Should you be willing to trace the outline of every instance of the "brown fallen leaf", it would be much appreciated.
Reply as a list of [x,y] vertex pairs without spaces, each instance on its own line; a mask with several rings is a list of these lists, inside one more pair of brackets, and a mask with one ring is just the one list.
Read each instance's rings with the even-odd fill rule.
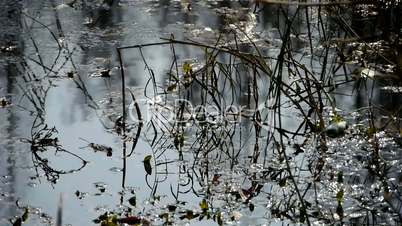
[[4,108],[12,104],[11,103],[11,102],[4,97],[0,98],[0,107]]

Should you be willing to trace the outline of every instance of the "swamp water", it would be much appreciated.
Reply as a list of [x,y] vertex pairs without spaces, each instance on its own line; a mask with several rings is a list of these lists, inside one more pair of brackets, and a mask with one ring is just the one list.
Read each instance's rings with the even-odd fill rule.
[[285,225],[289,224],[322,225],[400,225],[402,212],[401,139],[401,97],[399,21],[399,5],[338,5],[327,7],[254,3],[246,1],[151,1],[121,0],[110,5],[101,1],[73,1],[69,4],[58,1],[10,1],[0,3],[1,14],[0,105],[0,225],[68,225],[169,224],[186,225]]

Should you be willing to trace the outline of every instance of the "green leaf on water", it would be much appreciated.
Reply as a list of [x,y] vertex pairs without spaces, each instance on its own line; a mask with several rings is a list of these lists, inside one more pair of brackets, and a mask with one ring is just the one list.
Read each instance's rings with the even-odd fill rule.
[[118,226],[117,217],[116,215],[110,215],[112,216],[107,216],[107,219],[106,219],[101,222],[101,226]]
[[215,223],[216,221],[218,225],[223,225],[223,221],[221,212],[219,211],[221,210],[217,210],[216,214],[214,216]]
[[145,170],[148,175],[151,175],[152,173],[151,159],[152,157],[151,155],[147,155],[144,159],[143,161],[144,167]]
[[344,192],[342,188],[341,190],[338,191],[336,195],[336,200],[337,198],[338,203],[343,201],[344,196]]
[[29,209],[25,207],[24,213],[23,214],[21,218],[23,222],[27,221],[29,216]]
[[169,213],[163,213],[159,215],[159,218],[163,219],[165,222],[164,226],[165,225],[170,225],[169,222],[170,224],[169,217]]
[[141,225],[142,220],[143,221],[147,221],[146,220],[140,217],[136,216],[126,216],[128,217],[119,218],[118,217],[117,222],[120,223],[119,226],[122,225]]
[[202,211],[203,213],[204,211],[204,213],[208,211],[209,207],[208,209],[208,204],[206,200],[204,198],[200,203],[199,205]]
[[188,74],[187,75],[191,73],[192,71],[192,66],[189,64],[191,63],[185,62],[182,67],[183,67],[183,70],[184,74]]
[[336,114],[332,116],[330,122],[332,123],[336,123],[340,122],[345,121],[340,115]]

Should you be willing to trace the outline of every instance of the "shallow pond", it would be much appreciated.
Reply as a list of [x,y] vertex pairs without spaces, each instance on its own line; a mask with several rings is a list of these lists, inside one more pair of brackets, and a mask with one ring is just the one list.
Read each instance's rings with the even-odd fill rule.
[[[253,3],[248,1],[152,1],[122,0],[110,6],[102,1],[3,1],[0,6],[7,13],[1,16],[0,107],[0,225],[12,225],[24,220],[23,225],[115,225],[119,223],[154,225],[170,224],[209,225],[227,224],[240,225],[327,224],[331,223],[396,225],[401,223],[402,190],[401,145],[401,80],[398,76],[400,63],[398,50],[391,52],[389,42],[377,37],[365,40],[339,39],[350,35],[333,14],[333,9],[297,7],[293,5]],[[351,27],[367,26],[370,15],[352,17]],[[362,6],[361,11],[373,9]],[[346,15],[355,15],[345,10]]]

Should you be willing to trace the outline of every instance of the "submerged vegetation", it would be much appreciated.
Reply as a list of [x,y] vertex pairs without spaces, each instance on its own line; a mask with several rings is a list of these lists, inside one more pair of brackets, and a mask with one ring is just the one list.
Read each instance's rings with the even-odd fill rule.
[[[30,3],[24,3],[27,10],[20,11],[18,27],[26,32],[22,44],[16,39],[1,44],[1,53],[14,82],[12,92],[0,94],[0,114],[29,119],[18,136],[8,137],[8,144],[0,146],[14,154],[13,144],[30,155],[30,163],[21,165],[34,173],[29,180],[49,184],[79,202],[89,202],[94,212],[80,220],[70,219],[74,204],[60,201],[57,214],[52,218],[30,203],[30,199],[14,198],[13,215],[2,215],[10,225],[30,225],[86,222],[104,226],[131,225],[169,225],[200,224],[279,225],[402,225],[402,97],[402,45],[399,1],[269,1],[180,1],[165,5],[159,1],[77,1],[58,3],[49,0],[52,22]],[[149,7],[148,14],[155,16],[160,8],[174,7],[185,19],[174,24],[184,30],[184,36],[174,31],[158,40],[137,43],[127,42],[117,34],[133,24],[112,23],[115,15],[132,6]],[[67,119],[55,120],[51,113],[53,105],[67,106],[69,95],[86,113],[75,131]],[[87,20],[81,22],[86,33],[76,37],[64,31],[70,26],[60,18],[64,11],[85,13]],[[219,25],[209,27],[192,22],[204,8],[217,15]],[[73,184],[73,192],[56,186],[64,179]],[[6,176],[0,190],[3,198],[13,193],[6,188]],[[118,180],[117,184],[102,170],[106,166]],[[58,97],[55,93],[64,86],[70,87]],[[93,183],[95,191],[89,193],[87,183]],[[172,25],[161,19],[163,29]],[[90,117],[96,118],[98,124],[92,126]],[[45,43],[37,37],[45,37],[49,42]],[[65,107],[62,112],[78,109]],[[95,57],[87,59],[92,50]]]

